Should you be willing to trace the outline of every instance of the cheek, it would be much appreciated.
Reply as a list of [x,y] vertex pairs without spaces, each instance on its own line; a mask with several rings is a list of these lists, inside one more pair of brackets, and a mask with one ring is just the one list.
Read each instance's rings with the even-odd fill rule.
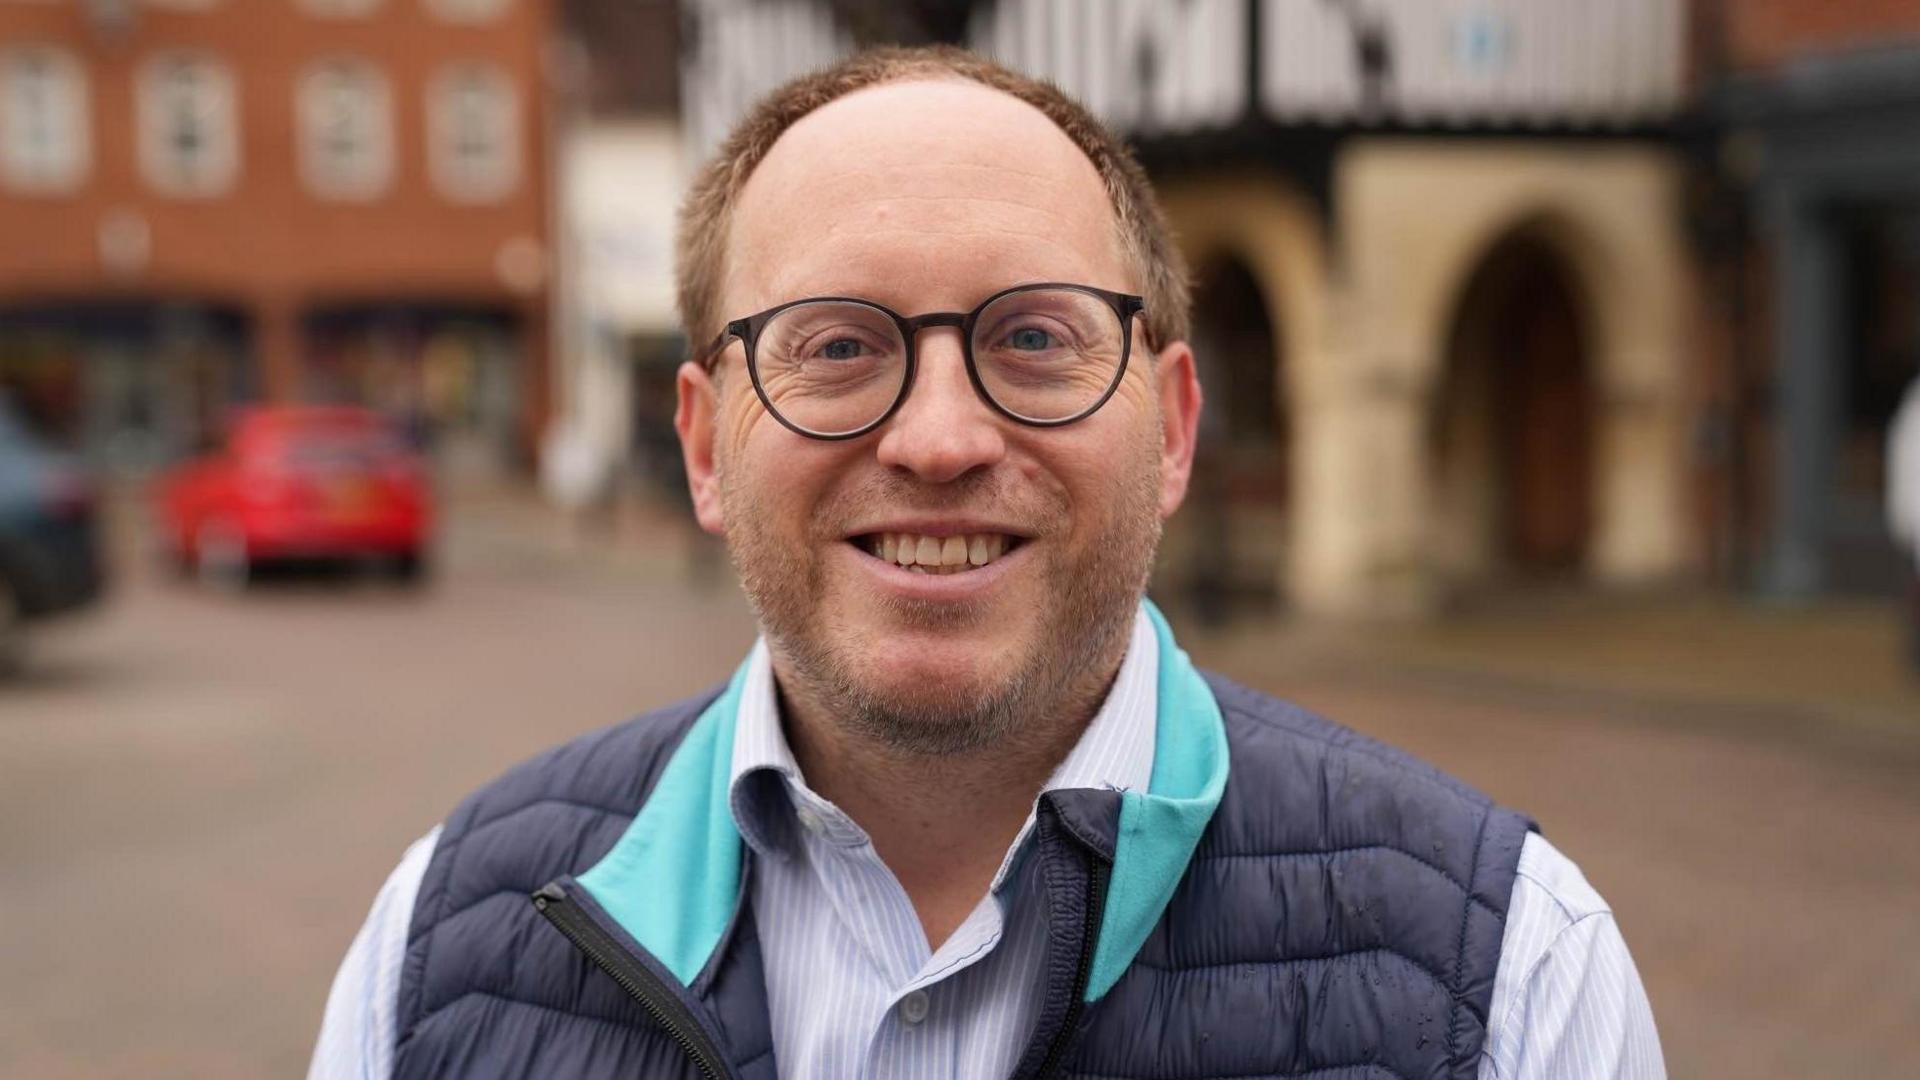
[[750,399],[751,408],[727,415],[721,441],[727,448],[719,463],[727,490],[737,510],[729,515],[746,522],[757,522],[762,530],[788,536],[813,532],[832,485],[849,470],[848,449],[844,444],[801,438],[771,419],[755,400]]
[[1020,483],[1041,494],[1045,503],[1058,508],[1072,543],[1081,546],[1107,542],[1116,530],[1128,526],[1127,518],[1140,512],[1138,492],[1147,484],[1157,485],[1159,462],[1153,431],[1117,414],[1123,422],[1094,427],[1104,412],[1082,422],[1086,430],[1065,429],[1054,434],[1076,436],[1036,444],[1031,454],[1022,456]]
[[1157,399],[1144,381],[1129,378],[1099,412],[1067,430],[1077,437],[1061,447],[1057,460],[1064,474],[1068,474],[1080,499],[1092,501],[1109,512],[1117,508],[1125,493],[1144,480],[1143,472],[1158,476],[1159,413]]
[[1147,364],[1137,358],[1130,362],[1126,376],[1115,390],[1112,398],[1087,422],[1108,421],[1132,429],[1143,424],[1158,425],[1160,404],[1158,387],[1154,372]]
[[792,445],[803,441],[784,428],[766,412],[748,385],[729,386],[717,411],[716,426],[716,463],[727,486],[742,492],[752,491],[754,503],[748,510],[765,513],[767,500],[786,489],[788,484],[786,474],[795,456],[804,456],[805,446]]
[[717,434],[716,443],[726,457],[736,457],[748,452],[749,444],[757,438],[763,438],[763,421],[774,427],[779,427],[766,413],[751,389],[734,383],[728,386],[722,396],[716,419]]

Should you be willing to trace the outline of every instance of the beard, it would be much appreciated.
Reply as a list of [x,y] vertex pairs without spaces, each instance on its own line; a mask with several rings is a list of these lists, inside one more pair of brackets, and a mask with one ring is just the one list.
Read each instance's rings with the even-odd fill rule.
[[[1044,586],[1035,598],[1034,639],[1000,668],[940,679],[896,680],[885,677],[886,650],[859,647],[865,636],[847,613],[822,602],[825,574],[821,554],[829,543],[845,542],[833,526],[880,505],[901,510],[967,512],[1030,525],[1074,520],[1066,497],[1013,490],[1011,469],[984,470],[935,487],[888,471],[831,497],[814,509],[812,533],[799,546],[780,538],[749,485],[721,462],[720,476],[729,552],[745,593],[773,650],[787,660],[799,693],[850,734],[899,754],[923,757],[962,756],[1058,731],[1062,722],[1084,721],[1110,682],[1147,583],[1161,534],[1158,441],[1142,435],[1115,466],[1116,485],[1104,519],[1079,539],[1040,530],[1039,563],[1019,571]],[[882,619],[932,632],[973,626],[986,615],[976,604],[881,597]]]

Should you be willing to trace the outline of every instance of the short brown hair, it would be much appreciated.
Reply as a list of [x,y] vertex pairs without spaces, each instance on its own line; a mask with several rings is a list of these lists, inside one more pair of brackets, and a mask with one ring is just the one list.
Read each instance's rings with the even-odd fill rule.
[[973,53],[950,46],[880,48],[860,52],[822,70],[792,80],[759,101],[737,125],[694,179],[681,211],[677,244],[676,283],[681,320],[694,350],[702,349],[719,334],[724,317],[716,309],[732,213],[740,190],[780,136],[802,117],[854,91],[887,83],[932,78],[958,78],[1000,90],[1040,110],[1087,155],[1105,184],[1116,219],[1123,253],[1134,269],[1143,295],[1149,344],[1156,348],[1188,337],[1189,286],[1186,268],[1144,172],[1126,145],[1085,109],[1052,84],[1026,77]]

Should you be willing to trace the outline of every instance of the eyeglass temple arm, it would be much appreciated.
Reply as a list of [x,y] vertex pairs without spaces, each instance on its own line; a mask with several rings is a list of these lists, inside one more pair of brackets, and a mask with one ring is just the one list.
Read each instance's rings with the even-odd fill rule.
[[733,327],[728,325],[696,355],[696,361],[704,371],[712,372],[716,366],[721,354],[730,340],[737,335]]

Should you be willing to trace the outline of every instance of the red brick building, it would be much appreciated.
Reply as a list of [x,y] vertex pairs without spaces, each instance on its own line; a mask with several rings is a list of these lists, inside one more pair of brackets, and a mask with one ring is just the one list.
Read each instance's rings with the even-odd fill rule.
[[499,462],[525,458],[547,411],[549,212],[544,65],[555,17],[552,0],[40,0],[0,4],[0,380],[46,428],[113,464],[140,467],[178,455],[216,430],[226,406],[236,400],[354,400],[382,407],[439,434],[466,456]]

